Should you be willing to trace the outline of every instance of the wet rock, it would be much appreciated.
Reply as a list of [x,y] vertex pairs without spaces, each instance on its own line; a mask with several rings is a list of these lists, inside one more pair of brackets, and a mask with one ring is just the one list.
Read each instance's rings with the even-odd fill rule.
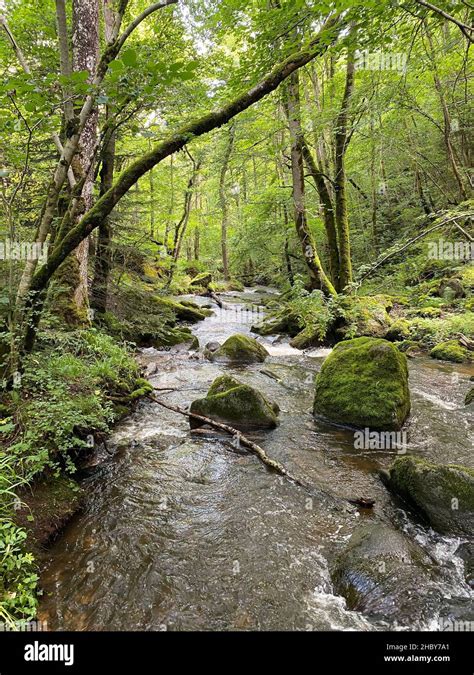
[[210,352],[214,352],[218,350],[220,348],[221,344],[215,341],[211,341],[206,344],[205,349]]
[[407,455],[398,458],[394,461],[384,479],[390,489],[404,499],[406,503],[435,529],[444,534],[474,536],[474,470],[467,467],[455,465],[440,465],[429,462],[421,458]]
[[290,341],[290,346],[297,349],[308,349],[308,348],[321,346],[324,344],[324,340],[321,336],[318,330],[310,329],[312,328],[307,327],[300,332],[293,338]]
[[465,401],[464,401],[466,406],[471,404],[474,403],[474,387],[466,394]]
[[410,397],[408,385],[408,371],[406,357],[391,343],[385,340],[365,337],[361,337],[339,343],[325,361],[317,378],[313,413],[335,423],[377,430],[397,430],[401,428],[410,411]]
[[164,309],[172,312],[178,320],[186,321],[194,323],[203,320],[208,314],[208,310],[202,311],[200,307],[197,304],[187,301],[182,302],[159,296],[155,296],[153,299],[154,304],[159,307],[160,306]]
[[[276,427],[278,422],[277,417],[279,410],[278,405],[267,400],[263,394],[248,385],[244,384],[230,376],[224,375],[214,380],[205,398],[195,400],[191,405],[190,412],[205,416],[219,422],[228,424],[240,430],[256,429]],[[190,418],[190,428],[196,428],[204,425],[200,421]]]
[[464,572],[466,581],[470,587],[474,588],[474,542],[465,542],[459,546],[455,553],[463,560],[464,564]]
[[229,337],[214,353],[207,350],[206,357],[212,361],[216,361],[238,363],[252,363],[263,362],[269,354],[265,348],[253,338],[247,336],[242,334],[236,334]]
[[432,358],[445,361],[460,363],[471,360],[471,356],[468,350],[463,347],[455,340],[450,340],[437,345],[431,350],[430,355]]
[[435,606],[439,599],[434,591],[430,571],[433,562],[418,545],[401,532],[385,524],[379,523],[372,523],[360,527],[352,536],[345,550],[336,558],[331,567],[331,577],[336,591],[345,597],[349,609],[363,612],[375,618],[396,621],[404,625],[412,625],[417,621],[425,621],[431,618]]

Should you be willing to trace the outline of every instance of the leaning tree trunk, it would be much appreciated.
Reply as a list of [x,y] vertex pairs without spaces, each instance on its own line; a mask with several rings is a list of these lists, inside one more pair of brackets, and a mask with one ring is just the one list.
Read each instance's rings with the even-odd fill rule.
[[290,76],[288,85],[286,89],[285,106],[289,124],[291,144],[291,159],[293,190],[293,198],[296,230],[301,244],[304,258],[309,273],[311,289],[321,289],[327,295],[336,295],[336,290],[324,270],[316,248],[316,244],[311,234],[306,216],[302,140],[300,101],[299,88],[299,77],[297,71]]
[[221,169],[219,185],[219,199],[222,216],[221,227],[221,240],[222,260],[224,280],[230,279],[229,271],[227,238],[229,219],[229,211],[226,194],[226,177],[228,170],[230,158],[232,153],[235,139],[235,126],[232,124],[229,129],[227,144],[224,154],[223,161]]
[[106,192],[84,216],[78,224],[63,237],[57,239],[45,265],[36,271],[32,279],[29,293],[22,312],[27,328],[22,341],[22,354],[29,353],[34,347],[37,329],[41,316],[46,289],[52,276],[59,266],[81,241],[94,231],[109,214],[120,200],[140,178],[164,159],[186,146],[190,140],[222,126],[273,91],[294,72],[325,52],[330,44],[336,39],[346,23],[336,14],[329,19],[315,38],[303,49],[291,55],[275,67],[255,85],[235,98],[227,105],[183,126],[179,131],[170,135],[155,146],[152,151],[140,157],[129,165],[115,181],[111,189]]

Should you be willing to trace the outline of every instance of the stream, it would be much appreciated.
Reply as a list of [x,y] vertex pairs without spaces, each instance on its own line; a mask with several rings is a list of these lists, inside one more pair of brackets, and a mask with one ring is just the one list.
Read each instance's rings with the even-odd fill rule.
[[[409,617],[398,627],[347,609],[345,599],[334,593],[329,574],[329,558],[345,544],[362,520],[380,519],[404,530],[428,551],[436,564],[445,601],[468,607],[473,595],[464,579],[462,561],[454,554],[461,540],[442,536],[422,526],[393,500],[377,474],[394,460],[394,451],[355,450],[351,431],[316,422],[312,415],[314,379],[329,349],[300,352],[274,336],[259,339],[271,354],[265,363],[237,368],[211,363],[180,347],[167,351],[143,349],[139,360],[156,372],[149,378],[155,386],[175,389],[157,394],[168,403],[185,407],[194,399],[204,396],[214,378],[226,371],[258,389],[280,405],[280,426],[274,430],[247,434],[293,473],[323,491],[345,498],[366,497],[376,500],[373,510],[333,509],[329,500],[311,498],[305,490],[270,472],[253,455],[232,453],[218,433],[190,436],[188,419],[145,400],[117,428],[107,444],[113,455],[102,452],[101,462],[84,482],[87,488],[86,505],[46,553],[40,582],[44,591],[38,618],[48,621],[49,630],[324,630],[437,629],[438,613],[428,625],[416,626]],[[459,463],[473,467],[473,419],[463,403],[472,369],[419,357],[409,361],[412,411],[408,427],[408,451],[441,463]],[[215,309],[215,314],[192,328],[202,347],[209,341],[222,341],[235,332],[249,333],[260,302],[274,291],[270,289],[247,289],[241,293],[222,294],[227,309]],[[209,303],[208,298],[191,298],[201,304]]]

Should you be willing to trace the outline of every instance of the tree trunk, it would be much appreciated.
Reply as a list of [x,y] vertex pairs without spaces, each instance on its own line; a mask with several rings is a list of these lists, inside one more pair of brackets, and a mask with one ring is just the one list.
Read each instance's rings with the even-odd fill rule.
[[299,87],[299,77],[296,71],[290,77],[285,93],[285,103],[289,124],[291,144],[291,157],[293,192],[293,199],[296,229],[301,245],[305,262],[309,273],[311,289],[321,289],[327,295],[336,295],[336,290],[324,271],[317,251],[315,242],[310,232],[306,217],[302,141]]
[[[73,71],[89,71],[89,81],[92,82],[99,61],[99,5],[98,0],[73,0],[73,34],[72,38],[73,52]],[[79,153],[78,160],[85,178],[81,196],[85,212],[89,211],[93,204],[93,169],[91,165],[97,141],[97,134],[98,112],[96,107],[91,112],[85,124],[79,140]],[[74,292],[74,298],[76,305],[79,309],[88,306],[88,275],[89,241],[86,237],[79,245],[75,252],[79,268],[79,283]]]
[[335,143],[335,175],[334,180],[336,208],[336,224],[338,235],[340,264],[339,283],[339,291],[344,290],[352,281],[352,270],[350,240],[350,233],[347,204],[347,185],[345,169],[345,155],[349,141],[348,124],[348,114],[350,102],[353,93],[355,68],[354,54],[351,50],[348,55],[345,86],[340,111],[336,122]]
[[235,127],[233,123],[229,129],[227,143],[225,150],[220,174],[219,189],[219,199],[222,217],[221,224],[221,246],[223,271],[224,279],[229,280],[228,250],[227,245],[227,235],[229,219],[229,212],[226,194],[226,188],[225,181],[234,144],[235,138]]

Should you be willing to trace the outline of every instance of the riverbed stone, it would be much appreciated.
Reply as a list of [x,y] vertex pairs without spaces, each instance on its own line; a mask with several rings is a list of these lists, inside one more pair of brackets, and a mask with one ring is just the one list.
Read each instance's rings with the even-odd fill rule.
[[470,390],[466,395],[465,400],[465,404],[466,406],[474,403],[474,387],[470,389]]
[[400,430],[410,411],[410,395],[408,385],[408,370],[406,357],[391,343],[386,340],[366,337],[361,337],[338,343],[333,351],[325,360],[317,377],[313,413],[332,422],[362,428],[367,427],[376,430]]
[[442,465],[429,462],[423,458],[407,455],[398,458],[394,461],[385,477],[385,481],[390,489],[404,499],[406,503],[435,529],[444,534],[474,536],[474,469],[459,465]]
[[433,563],[420,546],[405,535],[391,526],[379,522],[361,526],[355,531],[346,547],[331,564],[331,577],[336,591],[346,599],[348,609],[362,612],[375,618],[381,618],[399,622],[406,625],[411,625],[417,620],[423,621],[430,617],[435,601],[430,575],[430,567]]
[[209,360],[213,361],[239,363],[251,363],[264,362],[269,354],[265,348],[255,339],[243,334],[234,334],[227,339],[216,351],[212,352],[207,351],[205,355]]
[[[243,383],[228,375],[222,375],[214,380],[205,398],[194,400],[191,405],[190,412],[210,418],[218,422],[230,425],[240,430],[273,428],[277,426],[279,409],[277,404],[269,401],[263,394],[252,387]],[[190,428],[197,428],[205,424],[190,417]]]

